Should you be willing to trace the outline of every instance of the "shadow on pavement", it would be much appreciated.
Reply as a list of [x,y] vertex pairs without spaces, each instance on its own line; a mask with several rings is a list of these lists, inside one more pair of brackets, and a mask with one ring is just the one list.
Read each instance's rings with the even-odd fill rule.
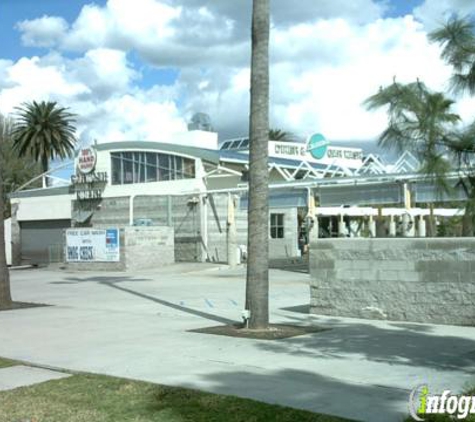
[[346,418],[368,422],[391,422],[402,421],[408,413],[408,403],[410,391],[401,389],[391,389],[374,385],[348,383],[328,377],[300,370],[285,369],[272,372],[261,373],[240,371],[236,372],[225,372],[203,375],[203,384],[196,385],[191,383],[182,386],[192,388],[198,388],[218,393],[250,398],[274,404],[278,404]]
[[117,285],[122,282],[139,281],[152,281],[149,279],[139,279],[127,276],[117,277],[109,277],[101,276],[99,277],[80,278],[72,277],[66,278],[67,282],[51,282],[55,284],[67,284],[73,282],[94,282],[141,298],[146,300],[151,301],[166,307],[205,319],[224,324],[235,324],[235,321],[216,315],[179,305],[173,303],[135,290]]
[[[308,335],[271,343],[260,343],[256,346],[267,351],[309,357],[347,359],[349,355],[357,355],[368,361],[423,367],[451,371],[456,370],[475,375],[475,339],[453,336],[444,336],[436,333],[434,327],[415,324],[397,323],[390,324],[386,327],[362,323],[349,323],[336,318],[329,320],[311,320],[312,324],[333,329],[314,335]],[[287,318],[297,324],[306,324],[310,322],[296,316]]]

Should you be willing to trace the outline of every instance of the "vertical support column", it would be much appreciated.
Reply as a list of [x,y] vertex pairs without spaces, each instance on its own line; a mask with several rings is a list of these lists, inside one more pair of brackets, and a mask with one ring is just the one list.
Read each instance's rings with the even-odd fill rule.
[[383,210],[381,206],[379,206],[378,209],[378,214],[376,224],[376,237],[381,238],[386,237],[385,227],[383,215]]
[[421,237],[426,237],[426,224],[424,216],[422,214],[419,216],[418,223],[418,236]]
[[208,213],[208,201],[207,196],[203,194],[204,195],[200,195],[200,209],[201,243],[201,251],[202,249],[201,258],[201,262],[205,262],[209,261],[208,246],[208,219],[207,221]]
[[173,226],[172,213],[172,198],[169,194],[167,197],[167,224],[170,228],[171,227]]
[[376,237],[376,223],[374,220],[372,215],[369,216],[368,226],[369,236],[373,238]]
[[402,217],[403,235],[403,237],[414,237],[415,231],[415,222],[414,220],[409,213],[404,213]]
[[340,214],[340,218],[338,224],[338,236],[341,237],[346,237],[346,228],[343,216],[343,214]]
[[228,265],[232,267],[236,266],[238,262],[237,249],[237,235],[235,217],[235,200],[233,194],[228,194],[228,204],[227,227],[227,253]]
[[396,223],[393,215],[390,216],[389,227],[389,236],[392,237],[396,237]]
[[408,183],[403,184],[404,201],[404,205],[406,212],[402,215],[403,227],[403,237],[414,237],[415,233],[415,220],[411,216],[410,212],[412,205],[412,200],[410,188]]

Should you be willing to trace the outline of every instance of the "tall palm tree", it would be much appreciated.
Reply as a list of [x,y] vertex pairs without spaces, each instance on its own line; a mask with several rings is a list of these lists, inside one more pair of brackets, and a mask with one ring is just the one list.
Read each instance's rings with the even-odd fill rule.
[[[462,18],[455,16],[447,21],[442,27],[429,34],[430,40],[442,46],[441,56],[453,69],[451,80],[451,87],[454,92],[461,94],[466,92],[473,96],[475,92],[475,23],[467,16]],[[467,198],[465,205],[465,212],[463,220],[463,236],[473,236],[475,224],[475,171],[474,167],[475,147],[475,121],[470,125],[458,133],[455,140],[450,146],[456,156],[460,177],[459,184],[465,191]]]
[[269,0],[253,0],[252,31],[251,88],[250,122],[249,195],[248,218],[248,260],[246,284],[246,307],[250,312],[249,327],[253,329],[267,329],[269,322],[269,306],[268,301],[269,289],[268,272],[269,274],[268,249],[269,244],[268,165],[269,111],[269,51],[270,11]]
[[49,161],[55,158],[59,158],[64,159],[73,155],[76,141],[75,133],[76,129],[74,125],[75,121],[75,115],[68,112],[66,108],[59,107],[56,102],[38,102],[34,101],[30,103],[25,103],[16,109],[16,123],[12,134],[14,142],[14,147],[20,156],[31,155],[36,161],[41,163],[43,172],[47,172],[49,168]]
[[454,91],[460,93],[466,91],[472,95],[475,95],[475,23],[467,17],[463,18],[455,17],[447,21],[445,25],[429,34],[430,40],[438,43],[443,47],[441,56],[447,63],[453,67],[454,72],[451,79],[451,84]]
[[388,126],[379,137],[378,144],[385,148],[395,149],[400,152],[406,149],[413,151],[421,161],[422,165],[421,172],[433,178],[439,193],[447,192],[449,188],[445,176],[451,168],[447,147],[453,140],[453,126],[461,120],[457,114],[451,112],[451,108],[454,102],[446,97],[443,93],[430,91],[421,81],[407,84],[400,84],[395,81],[390,86],[383,88],[376,94],[368,98],[364,103],[369,110],[388,107]]
[[[0,171],[0,309],[6,309],[10,307],[12,303],[10,284],[9,272],[6,261],[6,247],[5,243],[4,220],[3,212],[4,204],[3,187],[4,187],[2,171]],[[0,115],[0,147],[9,135],[9,134],[5,125],[5,119]],[[0,153],[0,169],[3,169],[3,154]]]

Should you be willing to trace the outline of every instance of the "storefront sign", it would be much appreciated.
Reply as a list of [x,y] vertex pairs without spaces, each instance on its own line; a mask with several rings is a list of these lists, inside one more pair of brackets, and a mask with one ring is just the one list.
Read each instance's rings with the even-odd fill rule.
[[97,162],[97,158],[96,151],[92,147],[88,147],[80,150],[77,159],[77,168],[80,174],[88,174],[92,172],[95,168]]
[[87,201],[101,199],[103,190],[108,181],[108,177],[107,172],[96,172],[95,169],[97,161],[96,151],[91,147],[80,150],[79,152],[76,165],[77,173],[71,176],[71,182],[78,201]]
[[359,168],[362,164],[363,154],[361,148],[354,148],[330,146],[330,142],[324,138],[321,134],[315,134],[310,136],[306,144],[300,144],[288,142],[269,141],[269,156],[273,157],[304,161],[312,163],[331,164],[341,165],[351,168]]
[[114,228],[105,230],[99,229],[70,229],[66,230],[66,258],[67,262],[120,262],[120,252],[119,229]]

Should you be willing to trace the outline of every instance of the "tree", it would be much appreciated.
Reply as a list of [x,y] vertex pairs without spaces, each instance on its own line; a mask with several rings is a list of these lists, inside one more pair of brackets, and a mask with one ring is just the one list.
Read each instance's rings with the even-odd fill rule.
[[291,133],[284,131],[280,129],[270,129],[269,132],[269,140],[275,141],[288,142],[292,142],[294,141],[294,137]]
[[429,34],[429,39],[440,44],[442,48],[441,56],[447,63],[453,67],[454,72],[451,79],[451,84],[454,92],[461,93],[466,91],[472,95],[475,95],[475,24],[467,17],[463,18],[455,17],[447,21],[445,25]]
[[41,163],[43,172],[47,172],[49,168],[49,160],[56,158],[62,159],[73,156],[76,141],[75,132],[75,115],[69,112],[64,108],[58,106],[56,102],[47,102],[43,101],[39,103],[33,101],[16,108],[16,121],[12,134],[14,142],[14,147],[20,157],[31,155],[37,162]]
[[249,328],[254,329],[267,329],[269,322],[269,279],[268,247],[269,243],[269,217],[268,158],[269,118],[269,51],[270,11],[269,0],[253,0],[252,29],[251,86],[250,125],[249,191],[248,222],[248,259],[246,285],[246,309],[250,311]]
[[[429,34],[430,40],[442,46],[441,56],[453,69],[453,74],[451,78],[451,87],[454,92],[460,94],[467,92],[471,95],[475,95],[475,23],[468,17],[462,18],[455,16],[447,21],[442,27]],[[450,143],[449,147],[456,157],[458,170],[460,175],[459,184],[465,191],[467,198],[463,223],[463,236],[473,236],[475,221],[475,121],[456,135],[455,139]]]
[[[7,219],[10,215],[10,207],[8,195],[35,177],[42,173],[40,165],[30,156],[19,157],[13,147],[13,141],[11,135],[13,125],[13,121],[0,115],[0,127],[2,128],[3,138],[0,147],[0,151],[3,161],[0,169],[3,179],[3,198],[4,202],[3,215]],[[36,182],[31,187],[40,187]]]
[[[0,309],[6,309],[10,307],[12,303],[10,285],[9,272],[6,261],[6,247],[5,243],[4,220],[3,215],[1,215],[0,222]],[[4,124],[5,120],[1,117],[0,122],[0,146],[2,146],[5,139],[9,135]],[[0,210],[4,210],[4,196],[3,192],[4,186],[2,174],[0,170]],[[1,153],[0,156],[0,169],[3,169],[3,158]]]
[[451,168],[447,147],[454,139],[453,127],[461,120],[457,114],[451,112],[451,108],[454,103],[451,99],[446,98],[443,93],[430,91],[421,81],[407,84],[401,84],[394,81],[392,85],[381,89],[378,93],[368,98],[364,103],[369,110],[377,109],[383,107],[388,107],[388,126],[379,137],[378,144],[387,149],[395,149],[401,152],[406,149],[413,151],[421,161],[422,165],[421,172],[433,178],[439,193],[447,192],[449,188],[446,177]]

